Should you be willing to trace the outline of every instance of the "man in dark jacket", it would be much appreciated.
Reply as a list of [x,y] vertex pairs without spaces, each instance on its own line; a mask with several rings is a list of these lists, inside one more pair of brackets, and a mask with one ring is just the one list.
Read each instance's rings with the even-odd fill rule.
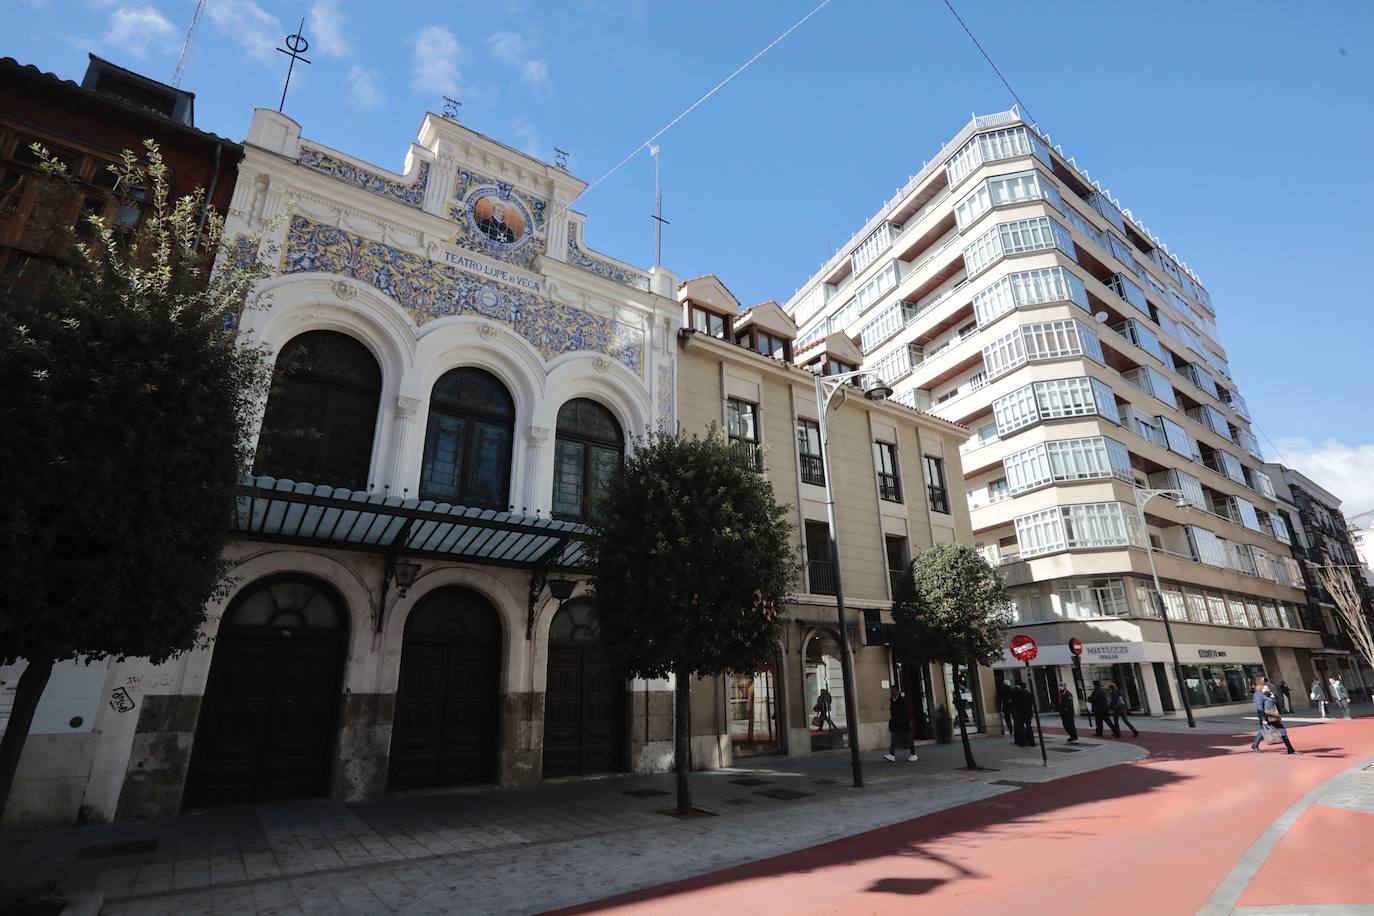
[[1018,683],[1013,689],[1013,700],[1015,720],[1015,730],[1018,746],[1029,747],[1035,747],[1036,743],[1031,726],[1031,721],[1034,714],[1034,696],[1025,685]]
[[1104,723],[1110,727],[1116,737],[1120,738],[1120,733],[1116,724],[1109,714],[1109,704],[1107,695],[1099,680],[1093,680],[1093,690],[1089,697],[1089,703],[1094,722],[1096,737],[1103,737],[1103,727]]
[[1064,728],[1068,735],[1067,743],[1078,743],[1078,734],[1075,719],[1075,706],[1074,697],[1064,682],[1060,682],[1056,705]]
[[890,762],[895,762],[898,746],[909,748],[908,762],[914,762],[918,760],[911,728],[906,697],[895,682],[891,687],[889,727],[890,735],[890,750],[883,758]]
[[996,694],[997,705],[1007,734],[1015,736],[1015,726],[1013,692],[1009,680],[1004,679],[998,683]]

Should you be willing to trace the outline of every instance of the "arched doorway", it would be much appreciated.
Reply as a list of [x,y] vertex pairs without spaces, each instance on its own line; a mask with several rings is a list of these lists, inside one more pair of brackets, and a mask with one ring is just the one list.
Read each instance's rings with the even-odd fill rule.
[[844,748],[847,728],[841,649],[836,635],[829,630],[821,630],[814,633],[807,643],[803,659],[804,694],[807,706],[812,751]]
[[255,584],[236,597],[227,610],[218,635],[197,732],[185,796],[185,807],[202,807],[326,795],[348,632],[346,611],[337,593],[321,581],[300,576],[277,576]]
[[600,641],[595,604],[579,599],[564,604],[555,615],[550,627],[543,749],[543,777],[548,778],[614,772],[624,769],[625,679]]
[[388,775],[389,789],[410,789],[492,782],[496,779],[501,698],[502,631],[498,612],[484,597],[466,588],[448,587],[424,595],[406,621]]

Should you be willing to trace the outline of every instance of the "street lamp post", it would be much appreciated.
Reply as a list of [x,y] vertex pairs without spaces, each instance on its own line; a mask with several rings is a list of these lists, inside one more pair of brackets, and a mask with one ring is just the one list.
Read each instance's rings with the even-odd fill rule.
[[1136,488],[1135,493],[1135,501],[1138,512],[1141,532],[1144,539],[1155,588],[1159,600],[1161,613],[1171,652],[1174,670],[1189,727],[1195,728],[1196,724],[1181,667],[1171,626],[1167,603],[1161,586],[1153,556],[1153,548],[1150,541],[1143,507],[1153,498],[1161,495],[1175,497],[1177,507],[1187,508],[1186,498],[1181,491],[1169,489],[1154,489]]
[[[851,756],[851,764],[854,788],[863,788],[862,768],[858,743],[858,716],[852,663],[848,638],[837,537],[837,529],[834,497],[831,482],[832,467],[828,455],[828,429],[827,416],[830,403],[848,380],[865,374],[861,370],[833,375],[817,375],[815,381],[821,456],[829,527],[829,550],[834,578],[847,729]],[[878,379],[870,377],[871,387],[864,390],[864,396],[872,400],[882,400],[893,392]]]

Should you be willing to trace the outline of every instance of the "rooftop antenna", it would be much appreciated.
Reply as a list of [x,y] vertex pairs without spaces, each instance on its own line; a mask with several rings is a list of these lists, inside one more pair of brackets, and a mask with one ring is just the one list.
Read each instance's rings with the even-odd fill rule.
[[206,0],[198,0],[195,10],[184,41],[171,83],[172,87],[179,87],[189,55],[190,50],[196,30],[206,4]]
[[655,183],[655,212],[651,215],[655,222],[655,236],[656,250],[655,267],[661,267],[662,227],[670,222],[662,218],[662,203],[659,165],[660,161],[659,157],[660,149],[659,145],[650,145],[649,149],[654,161]]
[[303,35],[304,18],[302,18],[296,34],[288,35],[285,39],[286,49],[278,47],[278,51],[288,55],[291,60],[284,85],[282,97],[279,107],[279,112],[283,111],[286,97],[295,62],[300,60],[307,64],[312,63],[301,55],[309,49],[309,42]]

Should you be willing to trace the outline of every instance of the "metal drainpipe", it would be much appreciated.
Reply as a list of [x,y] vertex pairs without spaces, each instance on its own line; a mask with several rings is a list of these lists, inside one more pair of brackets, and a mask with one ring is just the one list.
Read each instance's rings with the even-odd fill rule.
[[207,220],[209,211],[213,204],[214,194],[216,190],[221,168],[221,159],[222,147],[217,141],[214,148],[214,169],[211,182],[206,194],[196,232],[195,241],[195,247],[199,247],[205,224]]

